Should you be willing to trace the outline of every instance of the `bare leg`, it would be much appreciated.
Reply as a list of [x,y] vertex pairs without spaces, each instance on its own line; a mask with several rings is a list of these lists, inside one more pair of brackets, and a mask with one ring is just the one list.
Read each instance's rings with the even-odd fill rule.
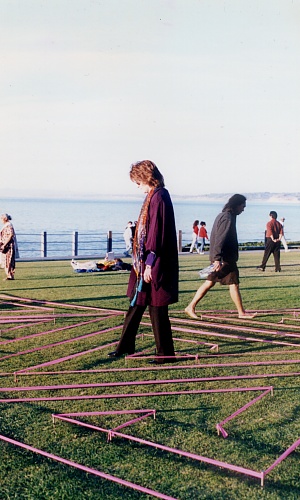
[[229,287],[231,297],[238,311],[238,314],[239,318],[251,319],[252,318],[256,316],[256,313],[251,314],[246,312],[243,306],[242,301],[241,295],[240,293],[239,286],[235,284],[230,284]]
[[198,319],[198,317],[195,312],[195,308],[197,304],[206,294],[215,284],[214,282],[206,280],[202,286],[198,289],[193,299],[190,303],[185,309],[186,314],[192,318],[194,319]]

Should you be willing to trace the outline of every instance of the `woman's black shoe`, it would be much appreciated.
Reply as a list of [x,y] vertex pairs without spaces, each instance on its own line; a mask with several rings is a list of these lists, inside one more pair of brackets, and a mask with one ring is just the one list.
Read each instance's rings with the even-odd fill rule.
[[113,352],[108,353],[108,357],[115,358],[117,358],[122,356],[122,354],[117,351],[113,351]]

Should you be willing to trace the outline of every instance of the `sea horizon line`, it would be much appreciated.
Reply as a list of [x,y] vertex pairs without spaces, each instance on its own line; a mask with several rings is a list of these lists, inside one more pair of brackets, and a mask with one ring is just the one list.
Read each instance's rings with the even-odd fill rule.
[[[32,193],[27,195],[25,194],[17,194],[7,195],[0,195],[3,200],[21,200],[44,201],[84,201],[82,202],[91,201],[140,201],[142,197],[141,195],[129,194],[101,194],[97,195],[93,194],[78,194],[48,193],[36,195]],[[246,197],[248,201],[253,201],[263,203],[273,203],[300,204],[300,193],[286,193],[280,192],[276,193],[272,192],[252,192],[248,193],[243,193]],[[211,193],[207,194],[185,195],[172,194],[173,202],[182,201],[186,203],[198,201],[201,202],[212,203],[225,202],[234,193]]]

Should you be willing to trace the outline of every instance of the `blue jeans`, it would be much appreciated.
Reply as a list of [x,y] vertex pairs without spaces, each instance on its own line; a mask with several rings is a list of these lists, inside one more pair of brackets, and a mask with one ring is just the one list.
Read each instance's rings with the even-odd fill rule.
[[205,240],[204,236],[203,238],[200,238],[201,242],[200,247],[200,252],[203,252],[204,250]]

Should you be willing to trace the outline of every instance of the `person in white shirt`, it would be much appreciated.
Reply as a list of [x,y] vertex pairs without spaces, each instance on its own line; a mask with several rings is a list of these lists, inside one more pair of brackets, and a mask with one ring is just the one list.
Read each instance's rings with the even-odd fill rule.
[[[285,250],[285,252],[289,252],[288,246],[284,235],[284,230],[283,233],[283,234],[281,238],[281,241]],[[284,226],[285,218],[284,217],[279,220],[279,221],[282,226],[283,230],[284,228]]]
[[129,257],[132,250],[132,228],[131,230],[132,225],[132,221],[128,221],[127,225],[123,234],[124,239],[125,243],[125,249],[124,256]]

